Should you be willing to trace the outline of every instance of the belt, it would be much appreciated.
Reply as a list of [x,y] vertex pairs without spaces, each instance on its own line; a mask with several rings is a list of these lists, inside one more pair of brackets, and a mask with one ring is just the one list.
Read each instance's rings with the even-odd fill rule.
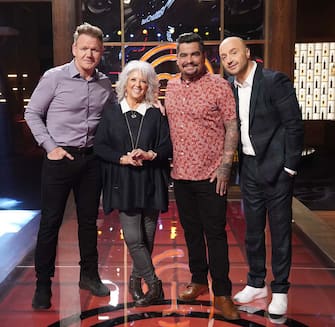
[[71,154],[83,154],[88,155],[93,153],[93,147],[78,147],[66,146],[62,146],[63,149]]

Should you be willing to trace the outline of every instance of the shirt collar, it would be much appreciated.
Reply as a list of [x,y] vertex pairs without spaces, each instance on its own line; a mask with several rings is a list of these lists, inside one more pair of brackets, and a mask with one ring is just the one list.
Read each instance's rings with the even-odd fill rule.
[[[80,77],[80,73],[77,68],[75,64],[74,58],[70,63],[69,68],[70,74],[72,78],[79,77]],[[94,72],[91,77],[93,79],[98,79],[98,76],[97,71],[95,68]]]
[[[147,110],[147,109],[151,107],[149,103],[145,102],[143,102],[137,107],[136,112],[138,112],[142,115],[144,116]],[[123,98],[120,103],[121,109],[123,114],[129,111],[133,111],[133,110],[129,105],[126,99],[127,98]]]
[[253,66],[248,76],[244,82],[242,83],[238,82],[235,77],[234,80],[234,86],[237,87],[241,87],[241,88],[245,87],[252,86],[255,73],[257,67],[257,63],[254,61],[252,61],[253,65]]

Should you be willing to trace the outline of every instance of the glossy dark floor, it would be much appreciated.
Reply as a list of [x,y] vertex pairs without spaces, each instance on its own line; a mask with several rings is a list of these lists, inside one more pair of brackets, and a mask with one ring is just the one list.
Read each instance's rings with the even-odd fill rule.
[[[29,327],[60,326],[64,327],[91,326],[160,326],[164,327],[211,326],[286,326],[335,326],[335,271],[320,259],[306,240],[300,237],[300,233],[293,233],[293,264],[291,276],[292,286],[289,293],[289,307],[286,321],[271,321],[267,316],[266,309],[270,298],[256,301],[240,308],[242,317],[239,321],[229,322],[217,314],[212,315],[211,304],[212,294],[201,296],[198,301],[191,304],[183,304],[176,301],[176,296],[190,280],[190,276],[187,263],[187,252],[175,202],[172,197],[168,212],[160,216],[153,257],[157,273],[162,280],[166,298],[163,303],[145,308],[135,308],[127,291],[127,283],[130,270],[130,259],[122,239],[117,213],[105,216],[101,213],[98,221],[99,235],[100,272],[103,280],[111,289],[110,297],[100,298],[92,296],[86,291],[78,289],[79,271],[78,263],[79,259],[76,231],[77,227],[73,199],[69,201],[64,222],[60,233],[56,273],[53,283],[52,308],[46,311],[35,311],[30,307],[35,284],[34,276],[33,257],[32,252],[21,262],[1,285],[0,302],[0,326],[5,327],[20,326]],[[227,231],[230,248],[231,276],[234,294],[244,286],[247,269],[243,240],[244,230],[243,210],[239,199],[230,198],[229,202]],[[271,268],[269,264],[268,269],[268,283],[271,279]],[[270,243],[269,236],[267,242],[268,247]]]

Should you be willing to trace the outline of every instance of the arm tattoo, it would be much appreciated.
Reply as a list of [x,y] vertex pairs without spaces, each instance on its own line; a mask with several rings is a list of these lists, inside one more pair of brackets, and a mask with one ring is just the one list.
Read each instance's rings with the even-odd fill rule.
[[235,119],[225,122],[226,135],[225,136],[224,149],[222,158],[222,162],[218,169],[218,175],[224,179],[229,180],[234,155],[237,148],[238,141],[239,137],[239,134],[237,124],[237,120]]

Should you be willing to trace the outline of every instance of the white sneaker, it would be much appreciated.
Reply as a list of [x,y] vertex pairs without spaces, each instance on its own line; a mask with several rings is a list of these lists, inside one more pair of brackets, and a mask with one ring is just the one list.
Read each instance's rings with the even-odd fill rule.
[[282,316],[281,316],[278,318],[271,318],[270,316],[268,317],[269,321],[273,324],[281,324],[281,325],[285,323],[287,321],[287,317],[284,315]]
[[269,315],[285,315],[287,311],[288,301],[288,297],[286,293],[273,293],[272,296],[272,300],[268,307],[268,311]]
[[268,294],[266,284],[264,287],[260,288],[250,287],[252,286],[247,285],[243,290],[239,292],[233,297],[234,301],[238,302],[239,303],[248,303],[253,301],[257,299],[265,298]]

